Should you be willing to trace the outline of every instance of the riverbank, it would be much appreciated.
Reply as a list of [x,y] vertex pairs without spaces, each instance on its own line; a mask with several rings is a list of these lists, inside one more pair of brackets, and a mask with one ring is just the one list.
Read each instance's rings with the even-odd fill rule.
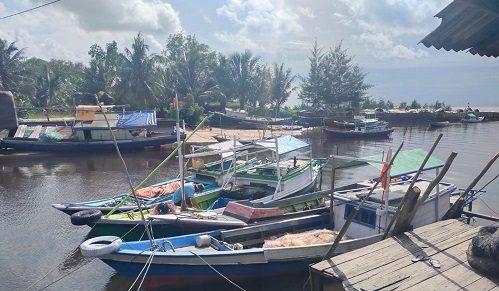
[[[187,146],[194,145],[202,145],[214,143],[219,142],[213,137],[217,136],[229,139],[254,140],[262,139],[266,137],[275,136],[281,136],[290,135],[298,137],[308,130],[312,130],[312,128],[308,129],[303,128],[299,130],[283,130],[279,128],[274,129],[263,132],[262,130],[242,129],[224,129],[222,134],[220,128],[216,128],[206,127],[207,128],[202,128],[195,132],[192,136],[186,143]],[[187,136],[193,131],[187,129],[186,132]]]

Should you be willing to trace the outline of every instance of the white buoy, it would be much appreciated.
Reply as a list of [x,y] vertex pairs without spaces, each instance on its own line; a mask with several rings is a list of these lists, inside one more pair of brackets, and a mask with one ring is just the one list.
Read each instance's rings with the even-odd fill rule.
[[203,247],[210,246],[211,242],[211,237],[208,235],[201,235],[197,237],[196,238],[196,246],[199,247]]

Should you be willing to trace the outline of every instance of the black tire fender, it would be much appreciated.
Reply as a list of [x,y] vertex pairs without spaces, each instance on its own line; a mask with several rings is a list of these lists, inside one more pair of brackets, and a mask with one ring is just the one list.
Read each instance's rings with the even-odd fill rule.
[[86,224],[94,222],[98,220],[102,217],[102,212],[99,210],[83,210],[75,213],[71,215],[71,223],[74,225],[86,225]]

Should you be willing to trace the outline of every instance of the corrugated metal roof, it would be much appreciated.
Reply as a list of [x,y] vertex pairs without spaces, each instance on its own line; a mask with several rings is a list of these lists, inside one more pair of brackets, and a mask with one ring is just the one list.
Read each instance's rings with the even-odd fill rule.
[[437,49],[441,49],[459,51],[467,50],[472,54],[477,54],[481,56],[495,57],[499,56],[499,0],[455,0],[434,17],[441,18],[442,22],[437,28],[420,41],[427,47],[433,46]]
[[[284,154],[311,146],[309,144],[294,137],[290,135],[286,136],[282,136],[277,138],[278,154]],[[268,148],[275,152],[276,151],[275,146],[275,139],[272,139],[264,141],[256,142],[257,145]]]

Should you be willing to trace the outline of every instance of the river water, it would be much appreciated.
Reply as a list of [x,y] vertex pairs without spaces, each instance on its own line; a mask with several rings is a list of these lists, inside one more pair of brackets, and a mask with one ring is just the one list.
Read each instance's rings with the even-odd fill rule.
[[[91,155],[59,155],[49,154],[12,156],[0,155],[0,213],[2,220],[0,227],[0,290],[103,290],[128,290],[131,283],[99,260],[82,257],[78,248],[79,244],[86,239],[89,231],[87,226],[73,226],[68,215],[51,208],[52,203],[83,201],[108,197],[120,193],[127,193],[130,189],[122,162],[116,154],[95,153]],[[363,157],[386,152],[390,146],[395,151],[404,140],[403,149],[423,148],[428,151],[441,132],[443,136],[433,155],[446,162],[451,152],[458,153],[444,180],[455,184],[461,188],[466,188],[499,150],[499,122],[485,122],[480,124],[458,124],[443,128],[431,130],[425,126],[397,127],[391,138],[384,140],[327,140],[318,129],[305,131],[300,138],[312,144],[313,157],[326,157],[332,153],[333,146],[337,144],[340,155]],[[133,185],[137,185],[169,154],[161,151],[127,152],[123,154]],[[499,217],[499,178],[485,188],[486,192],[474,204],[473,211]],[[253,282],[243,286],[248,290],[302,290],[305,276],[289,278],[277,278],[269,282]],[[362,168],[337,171],[337,186],[380,175],[374,168]],[[147,184],[159,182],[177,175],[179,167],[175,161],[169,161]],[[498,160],[483,177],[475,188],[481,188],[499,173]],[[328,188],[331,183],[331,163],[324,170],[323,185]],[[492,223],[482,220],[473,220],[473,225],[486,225]],[[216,286],[216,289],[236,290],[232,285]],[[215,286],[207,286],[206,290],[212,290]],[[197,287],[191,290],[201,290]]]

